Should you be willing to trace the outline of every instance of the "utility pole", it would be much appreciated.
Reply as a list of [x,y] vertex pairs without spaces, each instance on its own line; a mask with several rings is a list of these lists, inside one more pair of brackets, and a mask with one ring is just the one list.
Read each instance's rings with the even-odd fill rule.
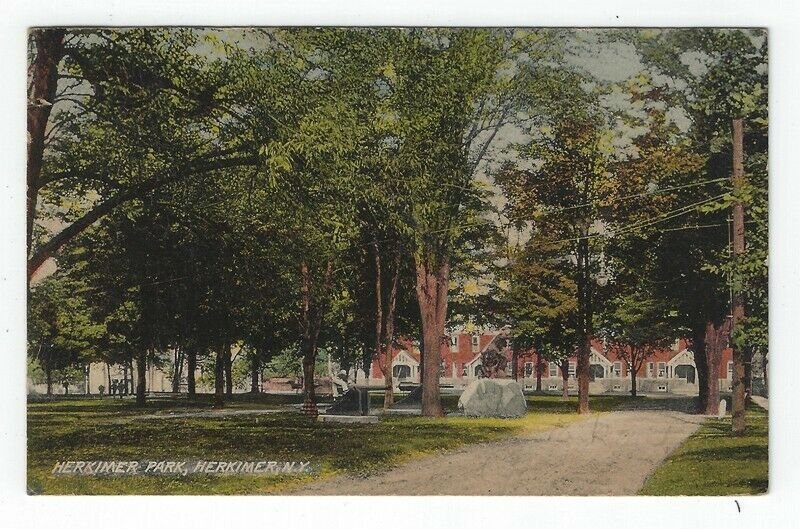
[[[741,263],[745,253],[745,240],[744,207],[739,196],[742,189],[746,183],[744,171],[743,134],[743,121],[740,117],[732,120],[732,186],[734,194],[737,198],[732,207],[733,235],[733,251],[734,267],[733,271],[732,322],[732,337],[741,336],[741,328],[745,315],[743,292],[740,275]],[[737,435],[743,434],[746,428],[745,419],[745,366],[746,362],[743,344],[733,340],[733,385],[732,414],[732,434]]]

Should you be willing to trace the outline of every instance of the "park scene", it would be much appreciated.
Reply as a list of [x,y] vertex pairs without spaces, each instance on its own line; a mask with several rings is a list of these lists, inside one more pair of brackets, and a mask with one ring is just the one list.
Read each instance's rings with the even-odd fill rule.
[[29,30],[27,125],[27,489],[29,494],[378,495],[755,495],[768,490],[768,43],[766,30],[754,28],[592,28],[193,27],[47,28]]

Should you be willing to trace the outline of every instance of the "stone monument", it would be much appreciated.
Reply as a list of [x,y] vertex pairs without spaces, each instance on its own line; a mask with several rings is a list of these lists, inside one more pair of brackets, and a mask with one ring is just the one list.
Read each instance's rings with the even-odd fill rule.
[[499,417],[506,418],[523,416],[527,411],[527,404],[521,387],[516,381],[509,379],[499,379],[481,378],[468,385],[459,399],[458,406],[466,416],[481,417]]
[[718,418],[721,418],[720,419],[725,417],[727,412],[727,402],[725,399],[721,399],[719,404],[718,411]]

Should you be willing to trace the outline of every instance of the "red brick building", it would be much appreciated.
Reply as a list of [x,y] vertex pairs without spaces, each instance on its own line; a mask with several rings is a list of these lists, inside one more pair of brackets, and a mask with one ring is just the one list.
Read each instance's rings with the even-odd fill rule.
[[[507,376],[512,376],[512,353],[507,341],[508,333],[504,331],[477,333],[456,332],[450,335],[449,342],[441,345],[441,369],[440,384],[444,387],[462,388],[482,375],[481,353],[491,346],[504,353],[509,360]],[[686,340],[677,340],[673,347],[660,349],[647,358],[637,373],[637,387],[640,392],[694,394],[698,392],[697,374],[692,352],[687,347]],[[627,393],[631,390],[630,370],[627,363],[599,340],[593,340],[590,359],[590,393]],[[403,339],[395,349],[392,364],[394,385],[419,383],[420,365],[419,343]],[[535,389],[537,380],[536,367],[538,358],[535,349],[520,354],[517,360],[517,378],[526,389]],[[542,389],[546,391],[561,392],[563,388],[563,378],[558,364],[543,359],[541,366]],[[732,379],[732,349],[724,349],[718,375],[720,392],[730,391]],[[568,358],[568,390],[578,390],[575,375],[577,356]],[[374,359],[370,371],[370,384],[381,385],[383,378],[378,359]]]

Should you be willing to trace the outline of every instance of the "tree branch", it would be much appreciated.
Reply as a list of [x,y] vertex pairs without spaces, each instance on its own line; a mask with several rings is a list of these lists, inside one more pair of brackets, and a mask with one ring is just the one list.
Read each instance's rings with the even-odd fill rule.
[[172,174],[164,172],[158,177],[154,177],[140,184],[100,203],[74,222],[55,235],[46,243],[34,251],[27,261],[28,281],[47,259],[55,255],[58,250],[85,230],[95,222],[112,211],[117,207],[132,200],[143,196],[150,192],[191,175],[199,174],[219,169],[258,164],[258,157],[253,156],[238,158],[231,158],[207,162],[199,162],[193,165],[186,166],[184,170]]

